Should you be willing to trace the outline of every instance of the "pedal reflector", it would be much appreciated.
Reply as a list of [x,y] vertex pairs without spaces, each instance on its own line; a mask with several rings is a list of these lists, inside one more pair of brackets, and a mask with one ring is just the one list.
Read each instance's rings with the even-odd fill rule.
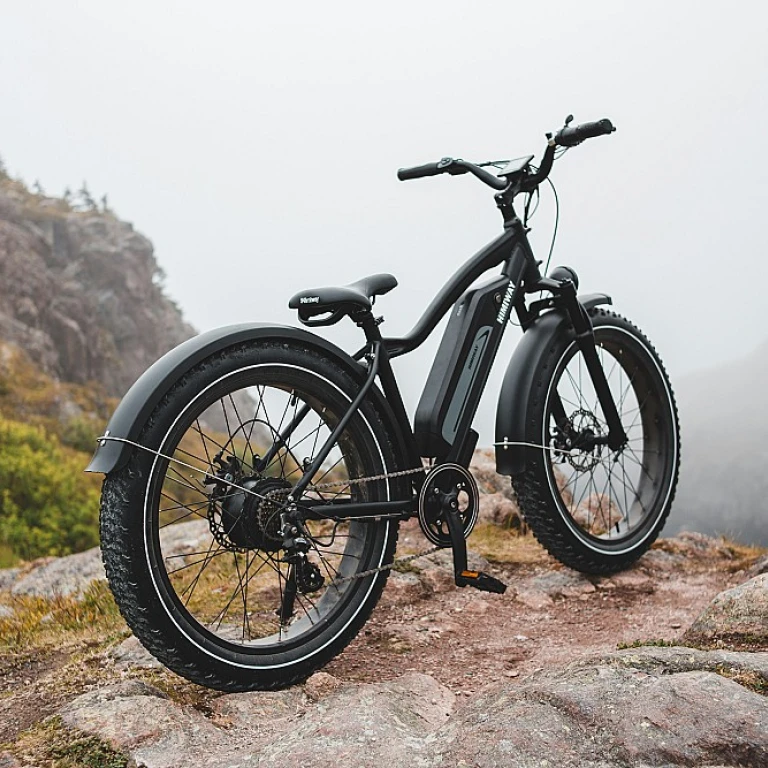
[[456,585],[461,587],[470,586],[479,590],[498,594],[502,594],[506,591],[507,587],[504,583],[494,577],[482,572],[465,570],[456,575]]

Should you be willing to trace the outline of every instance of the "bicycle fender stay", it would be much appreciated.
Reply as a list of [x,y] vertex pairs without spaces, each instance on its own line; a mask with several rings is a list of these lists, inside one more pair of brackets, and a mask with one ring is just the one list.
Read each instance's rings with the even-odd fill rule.
[[[542,314],[524,334],[511,359],[504,377],[498,401],[495,434],[496,469],[499,474],[512,476],[523,472],[526,467],[526,446],[509,444],[526,442],[526,427],[527,405],[534,379],[540,363],[560,335],[573,339],[573,331],[566,312],[560,308]],[[612,304],[612,298],[605,294],[589,294],[579,297],[579,301],[587,310],[602,304]]]
[[[201,361],[229,347],[243,343],[281,340],[299,343],[307,348],[314,348],[331,357],[350,372],[362,385],[366,377],[366,369],[340,348],[328,341],[305,330],[289,326],[278,326],[259,323],[246,323],[222,327],[200,334],[172,349],[148,368],[131,387],[123,398],[109,421],[105,436],[136,441],[153,410],[177,381]],[[132,445],[114,440],[102,440],[85,471],[108,474],[124,467],[134,449]],[[402,434],[381,391],[375,385],[370,391],[379,412],[401,441]]]

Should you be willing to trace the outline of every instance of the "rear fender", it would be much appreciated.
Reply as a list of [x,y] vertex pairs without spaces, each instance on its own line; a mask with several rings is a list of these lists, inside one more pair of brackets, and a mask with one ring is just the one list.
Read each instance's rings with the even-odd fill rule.
[[[526,426],[527,406],[537,372],[552,346],[562,337],[567,340],[573,339],[574,333],[566,312],[558,309],[543,313],[524,334],[513,355],[504,377],[497,408],[495,448],[497,472],[504,475],[517,475],[526,469],[526,447],[512,444],[526,442]],[[605,294],[590,294],[579,297],[579,301],[587,310],[602,304],[612,304],[612,298]]]
[[[179,379],[203,360],[229,347],[243,343],[282,340],[296,342],[307,348],[314,348],[333,358],[362,384],[366,377],[366,369],[337,346],[305,330],[288,326],[275,326],[254,323],[228,326],[203,333],[179,345],[160,358],[142,374],[125,395],[108,423],[105,436],[120,438],[136,442],[144,426],[157,405]],[[135,448],[129,444],[115,440],[102,440],[85,471],[108,474],[124,467]],[[370,390],[376,406],[401,448],[405,445],[402,433],[381,391],[375,386]]]

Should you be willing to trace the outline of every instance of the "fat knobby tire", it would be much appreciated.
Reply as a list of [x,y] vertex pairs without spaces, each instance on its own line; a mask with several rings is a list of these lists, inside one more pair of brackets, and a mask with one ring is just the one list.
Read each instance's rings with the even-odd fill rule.
[[[149,652],[173,671],[198,684],[223,691],[265,690],[281,688],[300,682],[341,652],[360,630],[380,597],[388,575],[385,571],[351,583],[372,586],[350,616],[341,616],[348,623],[342,628],[331,626],[307,659],[302,648],[287,651],[280,669],[263,669],[257,657],[243,665],[244,656],[204,653],[169,617],[167,610],[154,586],[144,545],[144,499],[153,457],[149,452],[136,450],[123,468],[110,474],[104,481],[100,512],[100,533],[103,559],[108,581],[120,610],[130,628]],[[177,415],[202,389],[226,375],[259,361],[301,365],[334,385],[351,401],[360,386],[350,372],[324,354],[286,343],[261,344],[230,348],[200,363],[174,385],[150,417],[137,442],[157,449]],[[368,466],[371,475],[401,469],[386,419],[366,400],[360,411],[373,434],[360,438],[370,452],[376,444],[385,466]],[[378,539],[371,539],[377,563],[391,563],[394,557],[398,531],[396,522],[370,524]],[[301,660],[291,662],[292,655]]]
[[[527,464],[524,472],[512,478],[512,484],[521,510],[538,541],[560,562],[574,569],[588,574],[605,575],[626,569],[645,553],[656,539],[664,525],[673,503],[679,471],[680,439],[677,408],[668,376],[654,347],[640,330],[620,315],[598,307],[589,311],[595,330],[611,327],[618,328],[634,337],[645,349],[655,363],[668,393],[669,407],[667,415],[672,422],[667,425],[674,436],[673,454],[676,466],[670,468],[669,493],[662,507],[653,511],[646,537],[622,553],[594,551],[566,522],[561,510],[550,489],[545,463],[548,455],[545,451],[527,448]],[[539,445],[543,438],[546,401],[552,379],[557,373],[557,367],[572,339],[559,338],[554,342],[537,370],[527,407],[526,426],[526,440]]]

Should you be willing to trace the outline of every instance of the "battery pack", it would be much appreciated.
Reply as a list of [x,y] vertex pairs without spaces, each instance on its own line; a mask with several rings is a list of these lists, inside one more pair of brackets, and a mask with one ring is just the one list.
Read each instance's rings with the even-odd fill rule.
[[465,293],[454,306],[436,357],[429,374],[414,420],[414,434],[421,457],[445,459],[457,439],[466,434],[473,419],[509,312],[508,306],[510,283],[508,278],[500,276]]

